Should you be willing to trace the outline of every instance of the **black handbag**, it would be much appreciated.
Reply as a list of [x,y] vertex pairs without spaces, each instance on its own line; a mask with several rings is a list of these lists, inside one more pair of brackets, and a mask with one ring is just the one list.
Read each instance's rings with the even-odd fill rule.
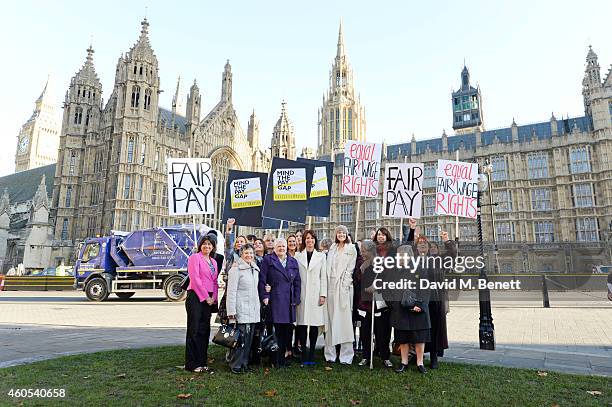
[[275,335],[272,329],[272,332],[268,332],[267,328],[264,327],[263,331],[261,335],[261,352],[265,354],[271,354],[278,351],[279,347]]
[[404,308],[411,310],[417,305],[418,299],[415,294],[415,293],[409,290],[405,290],[402,294],[401,302],[401,306]]
[[238,329],[236,324],[222,324],[217,332],[214,336],[212,340],[213,343],[232,349],[236,348],[242,345],[242,338],[241,331]]

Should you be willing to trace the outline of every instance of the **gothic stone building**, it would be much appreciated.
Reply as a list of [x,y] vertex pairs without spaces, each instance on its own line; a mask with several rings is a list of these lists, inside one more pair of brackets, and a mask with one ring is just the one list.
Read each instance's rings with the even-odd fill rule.
[[[418,141],[413,136],[410,142],[383,147],[382,180],[386,162],[418,162],[425,164],[423,208],[418,232],[437,240],[440,228],[455,235],[455,218],[435,215],[435,173],[438,159],[456,159],[484,164],[486,158],[492,163],[493,202],[498,204],[495,208],[495,233],[500,252],[500,272],[550,271],[565,272],[591,272],[593,265],[612,264],[612,96],[612,72],[602,82],[597,56],[590,47],[587,57],[583,88],[585,116],[557,119],[553,114],[548,121],[518,126],[514,121],[508,128],[485,130],[480,88],[471,86],[468,68],[462,68],[460,89],[451,94],[454,135],[442,134],[440,138]],[[365,135],[355,132],[346,136],[346,127],[340,127],[329,119],[330,99],[324,99],[320,117],[319,158],[335,160],[331,218],[315,218],[313,227],[330,237],[336,224],[342,223],[354,231],[359,217],[359,229],[355,233],[358,239],[368,237],[379,226],[387,226],[395,236],[399,237],[401,220],[381,217],[382,195],[382,181],[378,198],[357,200],[353,197],[342,196],[339,189],[343,164],[343,147],[345,139],[365,139]],[[477,223],[473,220],[461,219],[459,228],[460,244],[463,255],[478,255]],[[329,95],[345,94],[353,85],[333,79],[339,77],[337,56],[330,78]],[[493,224],[488,208],[484,208],[482,220],[486,252],[492,250]],[[486,190],[482,200],[490,202]],[[488,269],[493,271],[491,255]]]
[[144,19],[140,36],[129,51],[118,58],[113,89],[106,103],[102,98],[102,86],[94,67],[92,48],[88,48],[85,63],[72,79],[65,96],[62,128],[51,203],[52,217],[55,221],[52,246],[51,263],[69,259],[76,244],[85,237],[106,234],[113,230],[129,231],[141,228],[187,222],[191,219],[167,216],[166,158],[187,157],[189,150],[194,157],[207,157],[213,160],[215,215],[197,219],[219,229],[223,205],[228,168],[267,172],[270,160],[269,155],[259,149],[258,123],[253,113],[246,135],[242,129],[232,103],[232,74],[229,60],[225,65],[222,77],[222,88],[220,100],[206,116],[201,117],[201,93],[194,80],[187,98],[185,117],[177,111],[179,95],[175,95],[171,111],[158,106],[161,89],[158,60],[150,44],[148,33],[149,23]]

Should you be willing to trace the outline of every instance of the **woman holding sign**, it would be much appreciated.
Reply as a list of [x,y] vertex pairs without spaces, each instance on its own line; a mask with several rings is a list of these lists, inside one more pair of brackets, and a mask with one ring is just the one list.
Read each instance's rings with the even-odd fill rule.
[[327,284],[327,310],[325,344],[325,357],[326,361],[333,363],[337,360],[336,345],[340,344],[340,352],[339,359],[341,364],[351,364],[354,354],[353,344],[354,336],[352,316],[353,288],[353,275],[357,254],[355,247],[349,240],[347,226],[341,225],[335,228],[335,242],[328,251],[326,267],[328,281]]
[[285,358],[286,352],[291,349],[291,343],[290,328],[296,320],[295,310],[300,301],[301,282],[298,264],[294,258],[287,255],[287,241],[280,237],[275,240],[273,253],[263,258],[259,282],[259,290],[260,298],[267,307],[269,303],[271,317],[278,343],[279,349],[277,353],[277,367],[284,367],[288,365]]
[[197,251],[189,257],[187,267],[190,281],[187,291],[187,296],[185,304],[187,315],[187,327],[185,361],[185,370],[200,372],[208,371],[207,362],[207,353],[210,334],[211,315],[218,296],[218,266],[214,256],[216,242],[210,236],[206,235],[200,238]]
[[[305,367],[314,365],[314,355],[317,339],[325,324],[325,310],[324,306],[327,294],[326,255],[317,250],[317,238],[312,230],[306,230],[303,235],[303,242],[299,253],[295,256],[299,266],[301,285],[301,297],[300,304],[297,308],[297,321],[296,336],[302,346],[302,363]],[[306,346],[308,336],[309,347]]]

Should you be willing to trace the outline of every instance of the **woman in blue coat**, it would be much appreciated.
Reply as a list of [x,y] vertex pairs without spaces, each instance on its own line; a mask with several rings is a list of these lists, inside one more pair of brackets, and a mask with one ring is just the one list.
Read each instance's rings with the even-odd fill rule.
[[291,349],[291,343],[290,328],[296,320],[296,307],[300,302],[301,283],[298,264],[296,260],[287,254],[287,243],[285,239],[279,238],[275,240],[273,253],[263,258],[259,279],[259,293],[264,305],[269,305],[271,321],[273,324],[279,347],[277,365],[279,367],[287,366],[285,355],[286,351]]

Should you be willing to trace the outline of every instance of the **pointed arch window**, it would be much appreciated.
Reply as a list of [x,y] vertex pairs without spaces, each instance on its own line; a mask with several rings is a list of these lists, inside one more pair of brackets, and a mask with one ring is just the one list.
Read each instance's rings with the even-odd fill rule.
[[142,75],[143,73],[143,68],[144,67],[140,66],[139,74]]
[[127,149],[127,162],[129,163],[133,163],[134,153],[134,138],[132,137],[131,136],[128,140]]
[[141,147],[140,164],[143,165],[144,165],[145,161],[146,150],[146,146],[145,142],[142,142]]
[[128,173],[125,177],[125,182],[123,195],[123,199],[129,199],[130,194],[131,182],[131,175],[129,174]]
[[69,175],[74,175],[76,163],[76,152],[72,151],[70,156],[69,163]]
[[87,112],[86,116],[85,125],[88,126],[89,124],[91,112],[91,109],[88,109]]
[[156,151],[154,165],[154,169],[155,171],[159,170],[159,163],[160,155],[160,151],[158,148]]
[[61,234],[61,240],[67,240],[68,238],[68,219],[66,218],[63,219]]
[[70,207],[71,205],[72,186],[67,186],[66,190],[65,203],[65,207]]
[[132,88],[131,103],[131,107],[137,108],[138,106],[139,108],[140,91],[140,87],[135,85]]
[[134,66],[133,73],[136,74],[137,74],[137,65],[135,64]]
[[83,109],[80,107],[76,107],[74,117],[74,124],[80,125],[82,122]]
[[149,88],[145,90],[144,99],[144,106],[145,110],[150,110],[151,100],[151,89]]

